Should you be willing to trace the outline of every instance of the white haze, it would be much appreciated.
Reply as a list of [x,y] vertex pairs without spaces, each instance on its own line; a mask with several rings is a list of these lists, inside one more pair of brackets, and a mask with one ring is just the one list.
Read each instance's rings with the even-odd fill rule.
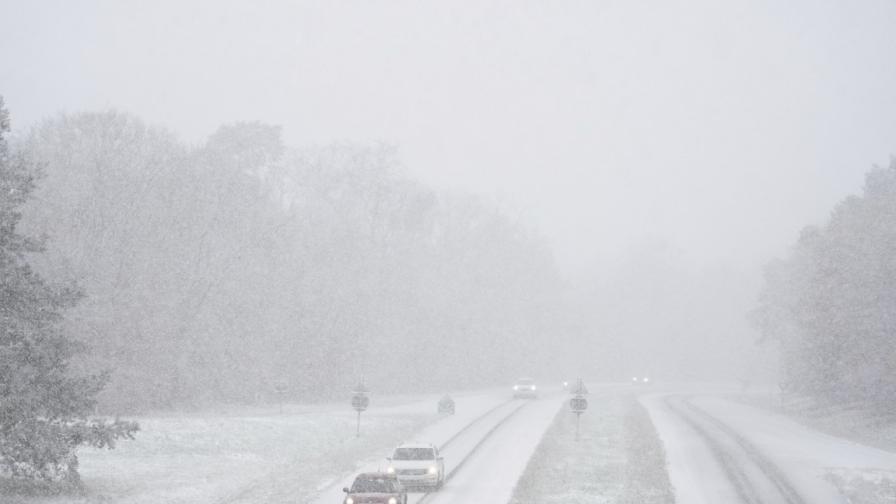
[[[762,263],[786,253],[804,225],[823,222],[835,202],[860,190],[865,171],[896,153],[896,3],[889,1],[632,2],[627,0],[566,2],[203,2],[3,2],[0,18],[0,87],[19,130],[57,112],[117,108],[170,128],[197,144],[224,122],[256,120],[282,125],[287,143],[303,145],[345,140],[396,144],[408,172],[434,187],[482,193],[547,236],[565,276],[590,296],[582,299],[595,330],[632,344],[630,355],[642,354],[649,340],[655,354],[678,347],[694,358],[681,357],[671,368],[698,366],[700,349],[708,347],[718,369],[754,342],[743,316],[753,307]],[[690,323],[699,312],[714,314],[704,328]],[[655,356],[630,366],[658,367]],[[660,307],[653,311],[643,298],[650,292]],[[655,287],[657,278],[668,278],[668,292]]]

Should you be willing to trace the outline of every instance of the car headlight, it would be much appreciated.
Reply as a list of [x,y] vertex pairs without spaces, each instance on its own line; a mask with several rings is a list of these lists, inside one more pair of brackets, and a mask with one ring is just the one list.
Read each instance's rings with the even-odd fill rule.
[[519,390],[519,387],[515,385],[513,388],[514,392],[515,391]]
[[644,377],[643,379],[643,383],[644,381],[645,383],[649,381],[649,378],[648,377]]
[[389,466],[386,471],[389,474],[394,474],[395,472],[395,468],[391,466]]
[[345,504],[354,504],[354,502],[352,498],[351,497],[347,497],[345,501]]
[[536,390],[536,386],[534,385],[532,385],[531,388],[532,391],[535,391]]
[[388,499],[388,504],[397,504],[397,502],[396,498],[392,497]]
[[428,473],[431,474],[435,474],[438,472],[438,468],[435,466],[430,466],[428,469]]

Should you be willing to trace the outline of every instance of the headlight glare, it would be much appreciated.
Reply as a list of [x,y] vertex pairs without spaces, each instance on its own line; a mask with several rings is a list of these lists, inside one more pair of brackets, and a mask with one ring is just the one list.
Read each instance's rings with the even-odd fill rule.
[[438,470],[436,466],[430,466],[428,469],[428,473],[431,474],[435,474],[439,471]]
[[349,497],[345,499],[345,504],[354,504],[353,498]]
[[395,472],[395,468],[391,466],[389,466],[386,471],[389,474],[394,474]]
[[388,500],[388,504],[397,504],[397,500],[393,497]]

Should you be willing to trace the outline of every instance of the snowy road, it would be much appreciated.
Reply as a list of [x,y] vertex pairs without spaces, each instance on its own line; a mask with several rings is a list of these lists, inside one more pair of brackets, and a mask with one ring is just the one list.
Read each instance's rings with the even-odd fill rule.
[[896,475],[896,454],[861,445],[815,431],[782,416],[718,397],[698,395],[657,394],[642,398],[664,443],[669,463],[669,475],[679,503],[696,504],[725,502],[751,504],[839,504],[848,502],[833,484],[832,475],[847,470],[851,474]]
[[513,489],[539,442],[562,404],[557,395],[525,404],[503,422],[469,452],[469,456],[459,460],[441,491],[430,494],[419,500],[409,500],[409,502],[424,502],[428,504],[453,503],[478,504],[507,503],[512,495]]
[[[454,502],[461,498],[468,503],[483,503],[506,502],[510,497],[513,487],[554,415],[561,405],[558,395],[550,395],[546,398],[534,401],[512,400],[490,396],[479,397],[475,404],[464,405],[458,404],[458,414],[436,423],[417,433],[411,441],[430,442],[439,446],[445,462],[447,480],[441,491],[429,494],[409,493],[409,504],[423,502],[427,503]],[[340,503],[344,497],[342,488],[351,484],[354,473],[329,486],[314,502],[318,504]],[[385,458],[363,464],[356,472],[376,471],[384,468]],[[485,473],[477,473],[483,464],[489,466]],[[471,491],[477,494],[476,498],[467,498]],[[494,498],[498,495],[503,496],[503,500]]]

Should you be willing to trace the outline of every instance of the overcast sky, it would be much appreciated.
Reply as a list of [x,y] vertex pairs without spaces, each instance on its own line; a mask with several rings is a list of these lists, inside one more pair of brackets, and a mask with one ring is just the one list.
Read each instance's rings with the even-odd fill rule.
[[19,129],[56,112],[118,108],[174,130],[197,143],[225,121],[259,120],[283,125],[287,142],[296,145],[342,140],[383,141],[398,145],[408,171],[438,188],[459,188],[487,195],[538,227],[550,240],[565,271],[572,273],[617,260],[636,243],[662,239],[696,262],[750,268],[785,252],[805,223],[822,223],[834,202],[861,189],[863,175],[873,163],[886,164],[896,149],[896,2],[889,0],[847,1],[701,1],[385,2],[63,1],[57,2],[0,0],[0,89]]

